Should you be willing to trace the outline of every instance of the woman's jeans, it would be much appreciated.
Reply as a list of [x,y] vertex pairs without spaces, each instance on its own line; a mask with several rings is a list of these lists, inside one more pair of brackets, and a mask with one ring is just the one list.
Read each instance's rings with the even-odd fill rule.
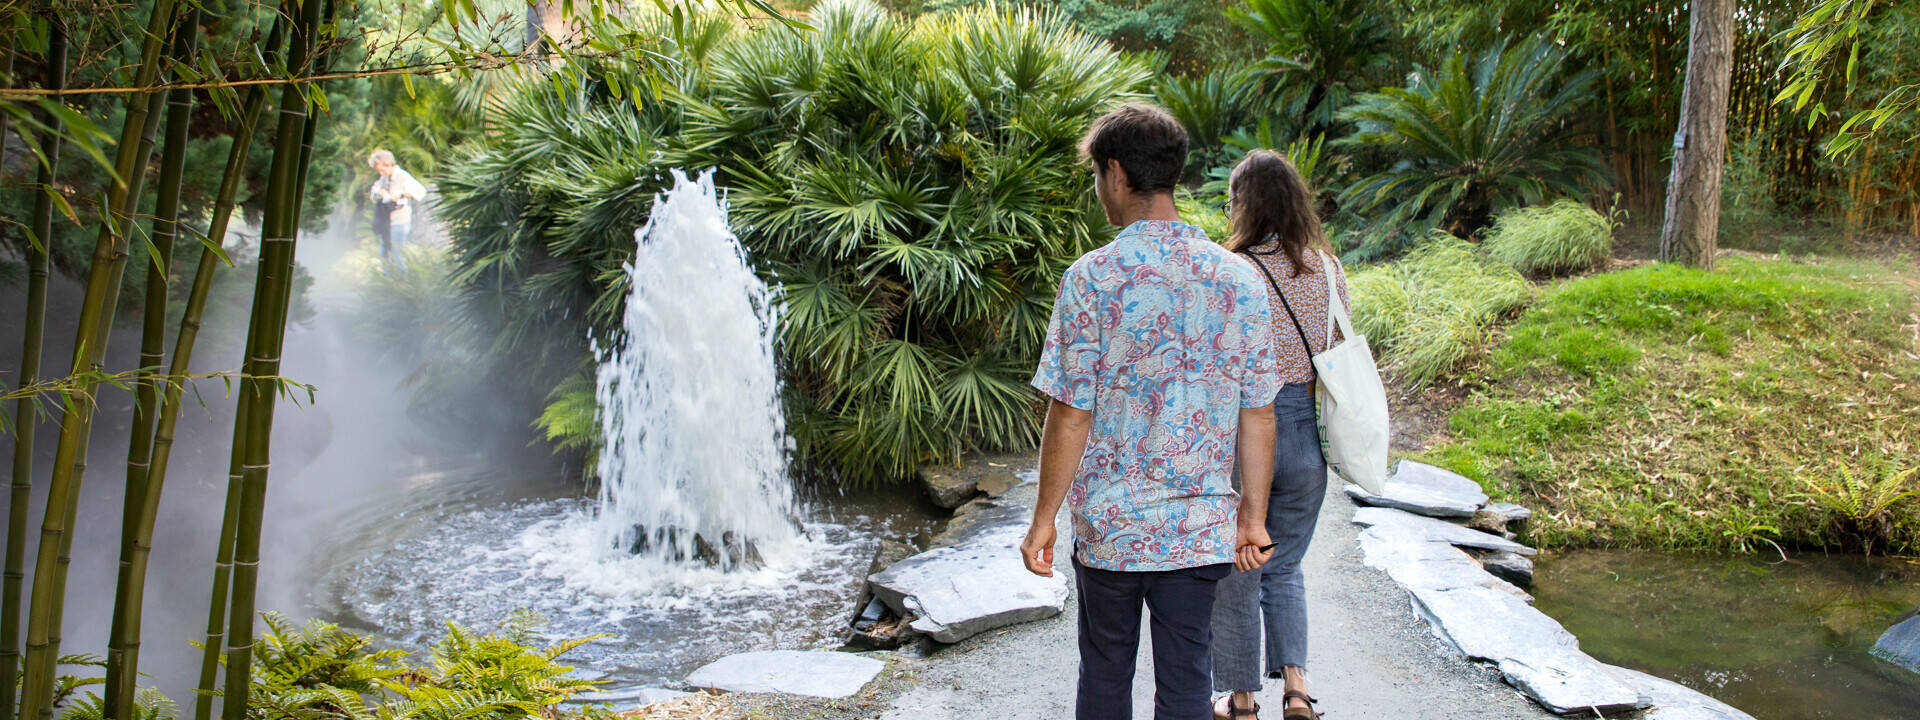
[[[1306,667],[1308,633],[1306,600],[1301,563],[1313,535],[1326,490],[1327,470],[1321,450],[1312,384],[1285,385],[1275,398],[1276,442],[1266,527],[1276,547],[1271,558],[1257,572],[1234,572],[1218,584],[1212,617],[1213,627],[1212,661],[1214,689],[1219,692],[1261,690],[1261,646],[1264,637],[1266,677],[1279,678],[1284,667]],[[1242,492],[1259,491],[1259,487],[1246,487]]]

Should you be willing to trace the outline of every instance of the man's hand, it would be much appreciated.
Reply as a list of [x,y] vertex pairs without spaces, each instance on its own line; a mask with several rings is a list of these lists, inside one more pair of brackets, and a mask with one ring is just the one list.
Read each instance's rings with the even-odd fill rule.
[[1272,544],[1270,537],[1264,526],[1248,527],[1243,526],[1238,529],[1235,556],[1235,567],[1242,572],[1250,572],[1259,568],[1272,556],[1272,549],[1261,550]]
[[1020,547],[1023,562],[1030,572],[1043,577],[1053,577],[1054,548],[1057,532],[1053,523],[1036,520],[1031,526]]

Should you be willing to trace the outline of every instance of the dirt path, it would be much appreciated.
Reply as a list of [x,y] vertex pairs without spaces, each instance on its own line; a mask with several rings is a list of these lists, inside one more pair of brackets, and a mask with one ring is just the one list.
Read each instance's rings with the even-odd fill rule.
[[[1362,566],[1351,516],[1354,506],[1334,484],[1329,493],[1306,564],[1311,619],[1311,677],[1321,710],[1333,719],[1400,718],[1411,720],[1553,718],[1502,683],[1496,675],[1447,651],[1413,613],[1406,593],[1380,572]],[[882,716],[886,720],[1015,719],[1055,720],[1072,717],[1077,662],[1075,613],[1070,599],[1067,612],[1054,618],[1009,628],[951,646],[912,664],[911,679]],[[1145,638],[1134,687],[1136,717],[1151,716],[1152,674]],[[1282,693],[1276,680],[1260,697],[1265,716],[1278,717]],[[1030,483],[1009,493],[1012,501],[1030,505],[1037,488]],[[1056,556],[1064,563],[1070,551],[1070,530],[1063,521]]]

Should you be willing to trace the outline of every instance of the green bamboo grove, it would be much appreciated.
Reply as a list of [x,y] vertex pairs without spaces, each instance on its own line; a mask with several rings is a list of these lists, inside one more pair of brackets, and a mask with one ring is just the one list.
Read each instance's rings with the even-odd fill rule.
[[[23,397],[16,406],[0,640],[0,704],[9,717],[46,719],[74,680],[59,677],[67,576],[98,391],[109,378],[134,392],[116,582],[110,626],[102,707],[105,718],[136,717],[145,576],[190,365],[215,275],[230,263],[219,250],[246,181],[247,161],[258,121],[271,103],[276,118],[271,169],[265,186],[266,212],[234,430],[234,475],[215,565],[207,667],[202,674],[196,717],[209,718],[222,685],[214,668],[226,657],[224,716],[237,718],[246,714],[263,504],[274,401],[288,387],[278,372],[294,277],[294,251],[315,131],[324,114],[315,110],[319,84],[310,80],[337,44],[330,0],[287,0],[276,10],[246,8],[273,15],[254,78],[223,78],[245,85],[244,101],[218,103],[233,131],[204,236],[190,227],[182,209],[184,177],[213,170],[190,168],[188,144],[196,91],[166,82],[200,80],[220,99],[239,96],[233,88],[192,68],[209,10],[199,3],[155,0],[137,37],[140,52],[117,101],[124,111],[76,329],[75,351],[66,374],[72,389],[56,399]],[[39,163],[34,210],[25,227],[33,240],[21,372],[22,387],[41,376],[49,265],[62,141],[85,142],[87,129],[60,111],[73,18],[51,8],[6,23],[12,38],[44,38],[36,58],[46,75],[31,84],[50,92],[30,136]],[[144,264],[145,283],[138,367],[130,374],[108,376],[104,357],[128,261]],[[36,427],[49,407],[63,409],[32,574],[26,571]],[[204,242],[170,355],[165,351],[169,286],[176,249],[197,237]],[[139,209],[148,191],[153,193],[151,228],[142,233]],[[157,145],[158,172],[148,172]]]

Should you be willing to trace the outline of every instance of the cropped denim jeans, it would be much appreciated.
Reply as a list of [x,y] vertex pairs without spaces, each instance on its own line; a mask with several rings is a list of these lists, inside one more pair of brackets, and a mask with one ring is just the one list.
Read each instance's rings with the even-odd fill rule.
[[1284,667],[1306,667],[1308,634],[1306,599],[1301,563],[1313,535],[1326,490],[1328,472],[1321,449],[1312,384],[1285,385],[1275,397],[1276,432],[1274,470],[1268,488],[1260,488],[1241,477],[1242,492],[1266,490],[1271,493],[1265,524],[1275,548],[1273,556],[1257,572],[1234,572],[1218,584],[1213,613],[1212,676],[1216,692],[1260,691],[1262,650],[1264,644],[1266,677],[1280,678]]

